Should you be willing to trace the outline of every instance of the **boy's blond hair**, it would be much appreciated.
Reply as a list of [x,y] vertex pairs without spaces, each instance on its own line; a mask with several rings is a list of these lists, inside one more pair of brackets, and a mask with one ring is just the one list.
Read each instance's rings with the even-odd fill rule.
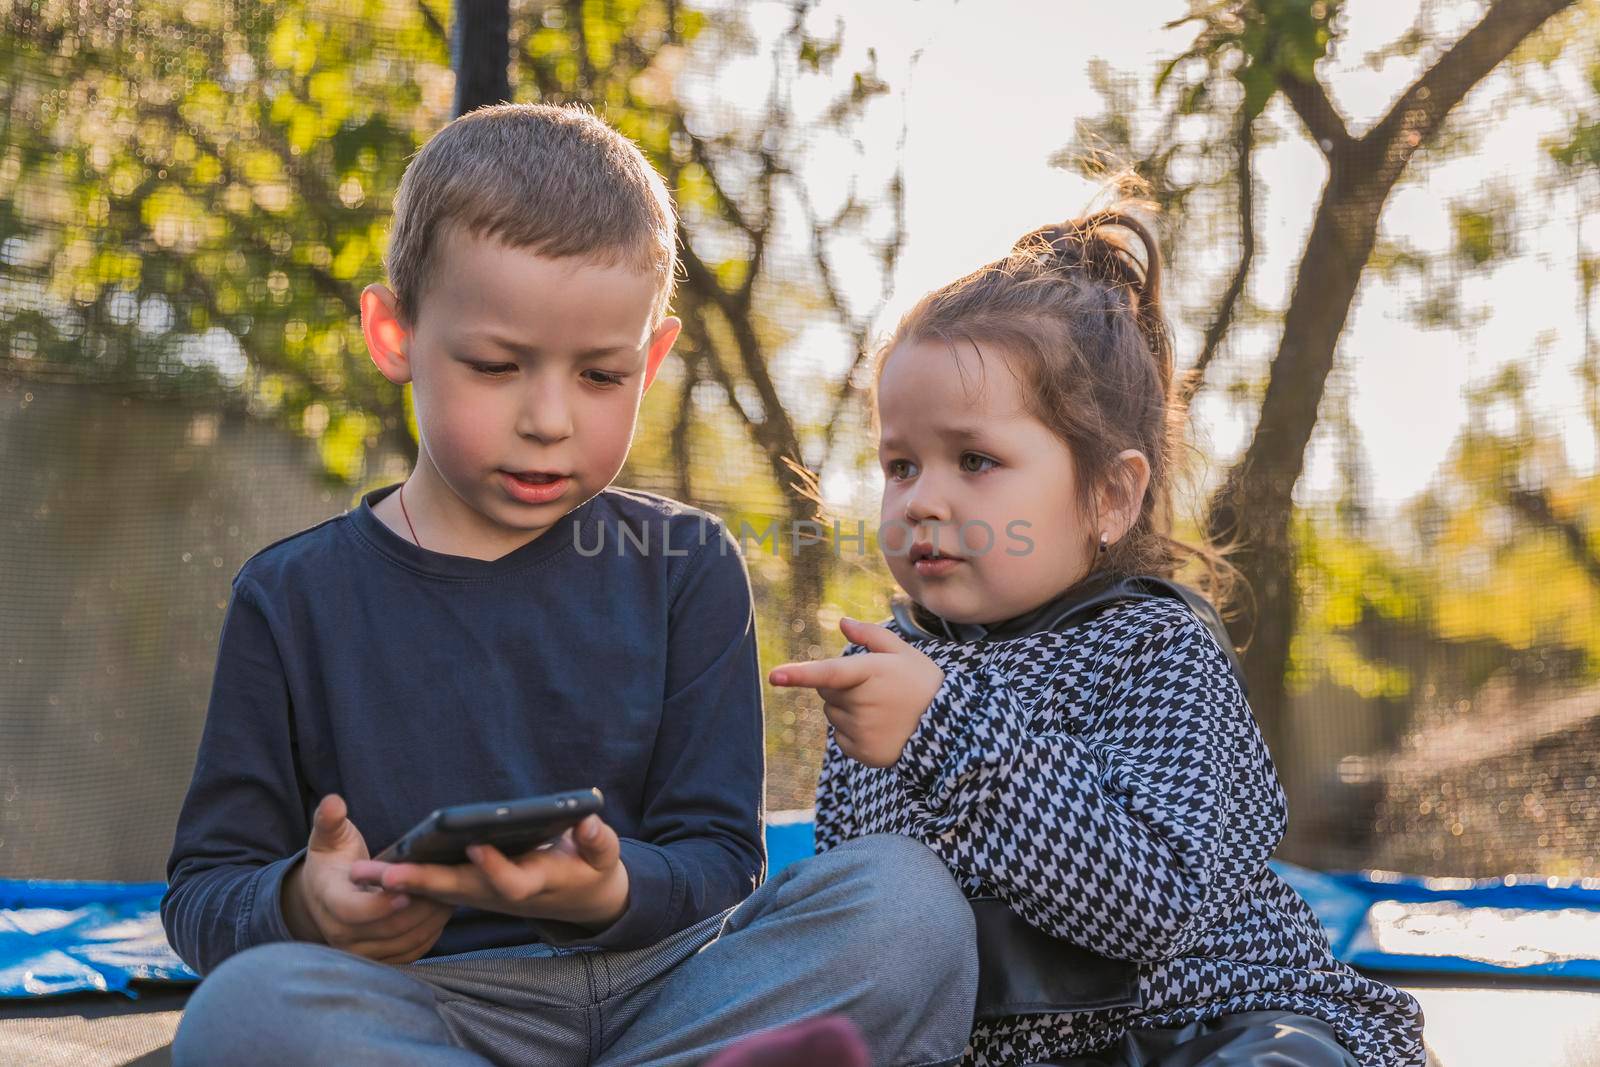
[[676,214],[665,183],[635,145],[589,111],[535,104],[505,104],[478,109],[451,122],[421,149],[404,172],[395,200],[386,266],[402,320],[414,325],[436,262],[441,237],[449,226],[553,258],[580,257],[611,265],[626,264],[654,274],[660,284],[655,317],[666,314],[676,270]]

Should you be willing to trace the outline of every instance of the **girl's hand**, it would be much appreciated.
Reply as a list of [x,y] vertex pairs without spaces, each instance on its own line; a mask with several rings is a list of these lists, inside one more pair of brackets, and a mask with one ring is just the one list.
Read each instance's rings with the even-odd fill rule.
[[824,712],[833,727],[836,740],[844,754],[870,767],[888,767],[895,763],[945,677],[938,664],[885,627],[844,618],[839,627],[847,639],[868,649],[867,653],[776,667],[768,679],[774,685],[813,687],[824,702]]
[[365,860],[351,865],[350,876],[353,881],[381,886],[385,891],[507,914],[568,922],[599,930],[614,923],[626,910],[629,898],[627,869],[620,860],[620,841],[615,831],[596,815],[589,816],[550,846],[510,859],[491,845],[473,845],[467,850],[472,863],[460,865],[392,863]]

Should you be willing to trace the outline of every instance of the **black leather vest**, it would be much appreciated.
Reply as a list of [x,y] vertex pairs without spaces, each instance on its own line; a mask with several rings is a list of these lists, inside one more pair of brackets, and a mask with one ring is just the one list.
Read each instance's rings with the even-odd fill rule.
[[[974,1016],[981,1021],[1009,1016],[1142,1007],[1138,963],[1106,957],[1048,934],[1027,923],[997,897],[981,897],[970,900],[976,922],[980,981]],[[1092,577],[1037,609],[996,624],[953,623],[906,599],[893,604],[894,619],[908,635],[962,643],[999,641],[1041,632],[1066,630],[1108,604],[1124,600],[1177,599],[1186,604],[1215,637],[1243,690],[1245,675],[1222,620],[1210,602],[1188,587],[1154,576],[1122,576],[1108,573]]]

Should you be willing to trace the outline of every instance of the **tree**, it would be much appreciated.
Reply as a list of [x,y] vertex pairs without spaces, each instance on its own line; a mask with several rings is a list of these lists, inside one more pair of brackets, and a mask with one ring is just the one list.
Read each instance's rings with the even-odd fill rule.
[[1342,4],[1335,0],[1203,0],[1181,22],[1198,25],[1193,47],[1167,64],[1157,82],[1158,89],[1171,88],[1177,113],[1203,113],[1231,128],[1243,250],[1182,393],[1189,399],[1203,387],[1205,372],[1234,319],[1256,249],[1252,222],[1252,159],[1258,121],[1270,100],[1281,95],[1324,157],[1328,174],[1297,269],[1250,443],[1210,500],[1204,526],[1216,542],[1237,544],[1233,557],[1254,596],[1232,624],[1236,640],[1248,644],[1245,662],[1251,698],[1270,744],[1282,743],[1285,675],[1297,619],[1292,493],[1300,477],[1349,311],[1374,252],[1382,210],[1416,154],[1438,142],[1447,119],[1468,93],[1572,0],[1500,0],[1420,74],[1366,132],[1355,135],[1319,79],[1317,66],[1341,35]]
[[0,202],[0,239],[16,242],[4,270],[22,313],[0,325],[5,351],[25,355],[33,369],[147,391],[199,390],[315,438],[330,477],[359,484],[375,449],[402,456],[413,452],[402,398],[369,366],[358,330],[360,284],[380,276],[388,207],[406,160],[447,113],[448,55],[426,3],[402,8],[372,0],[356,9],[312,1],[264,12],[250,7],[150,4],[132,17],[95,18],[86,8],[53,8],[16,23],[0,56],[0,77],[6,85],[7,162],[17,195]]

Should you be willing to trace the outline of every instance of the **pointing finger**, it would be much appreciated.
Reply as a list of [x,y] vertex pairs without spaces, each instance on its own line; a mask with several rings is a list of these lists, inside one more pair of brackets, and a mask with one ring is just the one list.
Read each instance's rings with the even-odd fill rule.
[[909,644],[891,630],[885,626],[844,617],[840,621],[840,630],[847,639],[866,648],[869,652],[886,653],[904,652],[913,648]]
[[844,689],[851,688],[864,682],[872,673],[872,666],[864,661],[867,657],[851,656],[788,664],[775,668],[768,679],[774,686]]

